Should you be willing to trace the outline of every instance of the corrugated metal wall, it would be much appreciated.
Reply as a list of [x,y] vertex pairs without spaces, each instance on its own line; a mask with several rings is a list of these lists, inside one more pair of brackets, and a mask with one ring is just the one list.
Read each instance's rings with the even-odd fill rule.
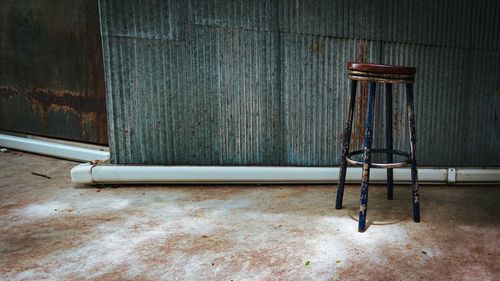
[[[327,0],[233,0],[145,1],[101,0],[100,4],[110,129],[110,145],[113,163],[232,165],[286,165],[319,166],[338,165],[342,130],[347,108],[348,84],[345,65],[350,60],[411,65],[418,67],[416,89],[418,156],[420,164],[426,166],[500,166],[500,2],[493,0],[418,0],[413,1]],[[402,88],[396,87],[394,128],[397,148],[407,149],[406,113]],[[363,122],[366,95],[362,94],[358,104],[353,135],[354,147],[360,147],[363,136]],[[383,145],[383,94],[377,100],[376,145]]]

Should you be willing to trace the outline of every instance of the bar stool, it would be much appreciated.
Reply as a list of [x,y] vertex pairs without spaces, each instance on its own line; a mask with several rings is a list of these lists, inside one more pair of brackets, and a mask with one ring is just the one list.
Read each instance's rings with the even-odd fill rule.
[[[344,130],[339,180],[336,202],[336,209],[341,209],[347,168],[347,163],[363,167],[361,188],[358,231],[364,232],[366,224],[370,168],[387,168],[387,195],[389,200],[393,200],[393,168],[410,165],[411,169],[413,214],[414,221],[419,223],[420,219],[416,155],[415,122],[413,100],[413,85],[416,71],[415,67],[408,67],[365,63],[349,62],[347,65],[348,77],[351,81],[351,94],[348,115]],[[410,153],[393,150],[392,119],[392,86],[395,82],[406,84],[407,110],[409,125],[410,147]],[[351,137],[352,123],[356,97],[356,90],[358,81],[367,81],[369,85],[367,112],[365,123],[364,149],[355,151],[349,152]],[[374,104],[377,83],[385,83],[386,101],[386,149],[372,149]],[[371,157],[373,153],[387,153],[387,163],[372,163]],[[393,162],[393,155],[403,156],[406,160],[399,162]],[[351,156],[363,154],[363,161],[355,161]]]

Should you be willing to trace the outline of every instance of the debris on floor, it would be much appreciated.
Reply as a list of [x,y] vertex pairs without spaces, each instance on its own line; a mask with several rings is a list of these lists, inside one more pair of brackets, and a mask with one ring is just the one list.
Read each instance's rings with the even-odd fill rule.
[[36,176],[43,177],[47,179],[51,179],[51,177],[44,174],[33,172],[31,174]]

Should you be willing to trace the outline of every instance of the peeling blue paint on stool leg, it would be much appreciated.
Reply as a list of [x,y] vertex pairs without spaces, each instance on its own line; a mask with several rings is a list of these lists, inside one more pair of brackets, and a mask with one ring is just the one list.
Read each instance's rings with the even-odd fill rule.
[[349,151],[352,129],[352,123],[356,98],[357,82],[356,80],[351,80],[351,94],[349,107],[348,118],[345,126],[343,138],[342,151],[340,163],[339,181],[336,198],[336,209],[341,209],[342,205],[344,190],[346,175],[347,166],[347,162],[346,158]]
[[413,93],[413,84],[406,84],[407,106],[409,126],[410,142],[411,166],[412,190],[413,217],[415,222],[420,222],[419,197],[418,181],[418,177],[416,157],[416,141],[415,118],[414,108]]
[[370,172],[371,156],[371,152],[373,137],[373,111],[375,96],[376,86],[376,82],[369,82],[369,92],[367,110],[367,114],[365,126],[365,140],[363,164],[363,168],[361,188],[360,203],[359,222],[358,231],[363,232],[366,226],[366,219],[368,199],[369,177]]
[[[386,149],[392,152],[393,148],[393,133],[392,120],[393,122],[392,113],[392,108],[393,104],[392,97],[392,84],[387,82],[386,87]],[[389,200],[393,200],[393,169],[388,167],[387,172],[387,196]],[[394,159],[393,158],[393,153],[387,153],[387,163],[392,163]]]

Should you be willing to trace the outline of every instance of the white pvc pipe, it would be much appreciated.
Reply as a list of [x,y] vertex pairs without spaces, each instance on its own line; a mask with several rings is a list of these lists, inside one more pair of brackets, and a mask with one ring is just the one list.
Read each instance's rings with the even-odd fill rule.
[[[287,183],[327,183],[338,182],[339,167],[271,167],[249,166],[137,166],[80,164],[71,170],[71,178],[74,183],[91,184],[148,184],[171,183]],[[447,181],[448,173],[447,169],[419,168],[419,183],[443,183]],[[411,180],[410,169],[394,169],[394,181],[400,183],[409,183]],[[370,175],[370,182],[386,182],[386,169],[372,169]],[[346,182],[359,182],[361,178],[361,168],[352,167],[347,170]]]
[[[93,165],[86,163],[74,167],[71,171],[71,178],[73,182],[87,184],[128,184],[185,183],[320,183],[329,183],[338,182],[339,167],[273,167],[251,166],[136,166],[110,165]],[[4,147],[66,159],[84,162],[96,160],[104,161],[109,159],[109,152],[72,145],[68,145],[49,141],[38,140],[22,137],[0,134],[0,147]],[[500,168],[419,168],[419,183],[462,183],[467,184],[476,183],[483,184],[500,183]],[[394,181],[398,183],[409,183],[411,179],[410,171],[407,167],[400,169],[394,169]],[[377,183],[386,181],[386,169],[372,169],[370,175],[370,181]],[[347,171],[346,182],[359,182],[361,178],[361,168],[349,167]]]
[[463,183],[485,183],[487,182],[492,183],[500,183],[500,169],[473,168],[456,168],[456,182]]
[[72,145],[68,145],[49,141],[38,140],[22,137],[18,137],[4,134],[0,134],[0,147],[4,147],[12,149],[30,152],[65,159],[81,162],[86,162],[95,160],[99,160],[103,161],[108,160],[110,156],[109,152],[100,150],[81,147]]

